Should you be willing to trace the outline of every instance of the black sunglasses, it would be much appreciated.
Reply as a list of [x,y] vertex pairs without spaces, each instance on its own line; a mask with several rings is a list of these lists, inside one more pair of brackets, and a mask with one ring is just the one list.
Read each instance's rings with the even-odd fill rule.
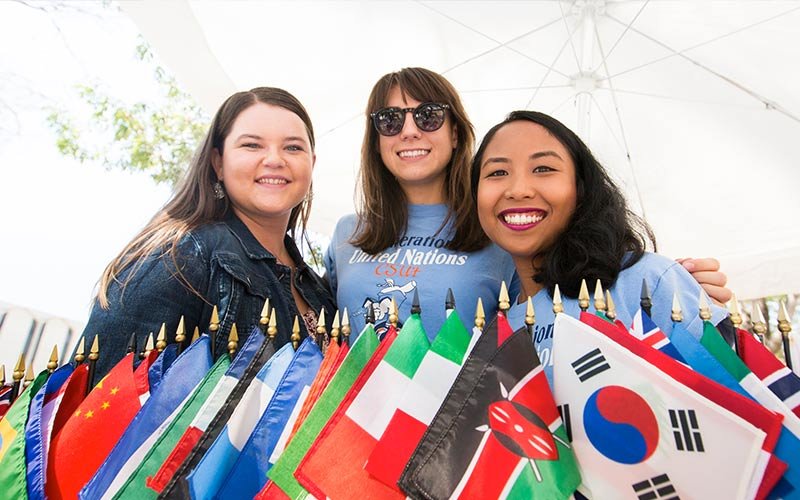
[[408,108],[390,107],[384,108],[370,114],[375,128],[382,136],[393,136],[398,134],[402,131],[405,121],[406,113],[411,112],[414,122],[419,130],[426,132],[432,132],[441,128],[444,123],[446,116],[445,112],[450,106],[446,104],[428,102],[421,104],[415,108]]

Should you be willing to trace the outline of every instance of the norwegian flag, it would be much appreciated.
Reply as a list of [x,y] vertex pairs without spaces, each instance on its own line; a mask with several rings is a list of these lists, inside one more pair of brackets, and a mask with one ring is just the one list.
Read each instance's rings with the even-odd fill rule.
[[778,396],[795,415],[800,416],[800,377],[787,367],[764,346],[759,342],[747,331],[737,329],[737,335],[739,344],[740,356],[753,373],[777,396]]

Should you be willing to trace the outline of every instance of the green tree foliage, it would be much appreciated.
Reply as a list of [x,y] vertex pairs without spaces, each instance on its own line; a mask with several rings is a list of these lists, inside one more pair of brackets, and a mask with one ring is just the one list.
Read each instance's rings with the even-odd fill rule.
[[56,135],[56,146],[62,154],[83,162],[91,161],[103,164],[106,168],[148,172],[157,183],[175,184],[186,169],[197,146],[208,126],[209,118],[188,93],[180,89],[175,80],[164,68],[154,63],[152,51],[143,40],[137,47],[137,54],[140,60],[152,66],[161,95],[160,101],[156,104],[141,102],[130,104],[108,94],[94,85],[80,85],[77,90],[88,111],[86,123],[78,124],[76,117],[62,109],[51,109],[48,118],[48,123]]

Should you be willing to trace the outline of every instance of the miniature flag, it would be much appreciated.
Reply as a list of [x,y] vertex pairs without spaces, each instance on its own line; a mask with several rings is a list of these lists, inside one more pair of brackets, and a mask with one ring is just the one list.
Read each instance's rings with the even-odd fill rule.
[[738,342],[741,358],[748,367],[773,393],[781,399],[784,403],[795,415],[800,416],[800,378],[780,361],[772,352],[759,342],[747,331],[737,329]]
[[405,498],[400,492],[371,477],[363,467],[331,468],[330,464],[338,460],[354,464],[364,464],[389,423],[430,345],[419,314],[413,312],[381,357],[379,353],[388,342],[392,328],[384,339],[383,343],[321,434],[304,459],[296,475],[305,488],[317,497],[323,494],[331,498],[351,498],[357,496],[372,498]]
[[304,422],[287,446],[281,456],[268,473],[268,477],[287,495],[295,499],[307,497],[307,492],[294,478],[294,473],[319,433],[338,407],[357,378],[379,346],[379,340],[371,325],[367,324],[350,349],[346,357]]
[[140,408],[142,396],[148,393],[147,360],[142,362],[137,370],[133,369],[134,354],[130,353],[121,359],[102,380],[91,391],[51,440],[45,488],[48,499],[76,498],[79,491],[99,468]]
[[164,374],[157,388],[142,406],[103,463],[88,483],[81,489],[80,497],[91,499],[114,495],[131,474],[163,430],[175,415],[177,410],[203,378],[212,366],[209,336],[202,336],[199,340],[192,344],[176,358]]
[[52,420],[55,414],[55,407],[63,395],[63,391],[66,387],[66,383],[73,371],[72,365],[67,364],[54,371],[33,398],[30,405],[28,421],[25,432],[25,450],[27,474],[26,473],[27,489],[29,498],[41,499],[45,498],[44,486],[46,473],[46,463],[52,425]]
[[513,333],[505,317],[499,313],[477,341],[442,405],[419,444],[400,480],[400,487],[413,498],[569,498],[580,482],[577,466],[563,423],[550,392],[548,383],[529,334],[525,327]]
[[313,338],[307,337],[300,345],[269,403],[261,415],[253,431],[218,493],[219,498],[252,498],[267,483],[267,472],[278,458],[272,454],[281,439],[285,442],[322,361],[322,353]]
[[5,385],[0,387],[0,421],[11,406],[11,401],[12,385]]
[[458,314],[450,313],[446,319],[420,364],[400,401],[385,430],[376,444],[365,466],[366,471],[375,478],[399,492],[397,484],[404,467],[413,454],[416,447],[445,398],[460,370],[470,343],[470,334],[459,319]]
[[686,363],[679,351],[672,344],[670,340],[652,320],[646,312],[641,309],[639,309],[634,316],[630,331],[635,337],[641,340],[646,344],[665,353],[674,359],[683,363]]
[[24,389],[10,407],[4,418],[0,420],[0,487],[3,497],[23,500],[27,499],[26,477],[25,436],[25,429],[29,413],[30,404],[34,396],[46,382],[49,373],[45,370],[33,380],[28,388]]
[[255,426],[259,417],[267,406],[294,356],[294,351],[291,344],[287,343],[272,356],[255,377],[236,407],[222,431],[193,471],[188,474],[187,479],[192,498],[197,499],[213,498],[231,469]]
[[167,458],[153,477],[147,479],[147,486],[159,493],[163,492],[191,454],[206,430],[221,408],[264,342],[265,338],[261,330],[256,327],[247,339],[226,371],[180,438]]
[[757,470],[764,432],[686,387],[593,328],[600,320],[594,317],[594,325],[582,314],[583,323],[562,314],[557,316],[555,328],[559,340],[554,349],[555,383],[556,400],[570,411],[572,426],[572,443],[579,461],[584,486],[595,498],[613,498],[626,490],[638,496],[667,484],[678,496],[692,498],[746,498],[751,480]]
[[146,487],[146,479],[157,471],[190,423],[230,365],[229,356],[225,354],[219,358],[192,393],[186,402],[182,404],[177,414],[167,426],[144,457],[136,469],[116,494],[114,498],[156,498],[157,495],[155,491]]
[[88,383],[88,363],[83,363],[74,368],[71,374],[62,387],[59,394],[51,407],[54,414],[51,419],[50,426],[48,430],[49,436],[47,440],[47,452],[44,454],[48,457],[51,455],[49,449],[51,441],[82,403],[86,396],[86,387]]

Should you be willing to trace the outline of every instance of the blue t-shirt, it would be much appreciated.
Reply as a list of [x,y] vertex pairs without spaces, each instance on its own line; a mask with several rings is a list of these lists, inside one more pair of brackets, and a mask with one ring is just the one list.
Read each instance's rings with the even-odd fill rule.
[[447,213],[447,207],[443,204],[431,205],[408,205],[408,229],[397,245],[371,256],[350,244],[357,220],[355,215],[345,216],[338,222],[324,260],[327,274],[340,311],[347,307],[350,317],[353,339],[364,327],[367,300],[372,302],[379,335],[387,326],[392,296],[398,305],[400,319],[408,317],[415,289],[419,293],[422,323],[429,338],[433,339],[445,320],[445,304],[447,289],[453,289],[459,316],[466,326],[472,325],[477,299],[481,297],[487,318],[495,311],[501,283],[505,279],[511,293],[517,291],[512,257],[493,244],[476,252],[462,252],[446,249],[445,245],[453,236],[451,224],[441,227]]
[[[658,254],[646,253],[637,263],[621,272],[610,290],[616,309],[617,319],[627,326],[631,325],[633,317],[640,307],[642,279],[646,280],[652,296],[652,319],[666,335],[670,336],[672,329],[671,311],[674,291],[678,291],[685,325],[690,332],[699,339],[702,334],[702,321],[697,314],[701,287],[693,277],[678,263]],[[552,376],[553,364],[552,351],[554,339],[553,333],[555,316],[552,310],[552,298],[544,288],[533,297],[535,316],[533,339],[546,375],[552,387]],[[510,324],[515,330],[523,326],[526,307],[526,303],[516,304],[506,314]],[[577,299],[562,297],[565,313],[575,318],[579,317],[580,310]],[[727,316],[727,310],[712,304],[712,323],[717,324]],[[589,284],[591,298],[589,311],[594,313],[593,302],[593,284]]]

